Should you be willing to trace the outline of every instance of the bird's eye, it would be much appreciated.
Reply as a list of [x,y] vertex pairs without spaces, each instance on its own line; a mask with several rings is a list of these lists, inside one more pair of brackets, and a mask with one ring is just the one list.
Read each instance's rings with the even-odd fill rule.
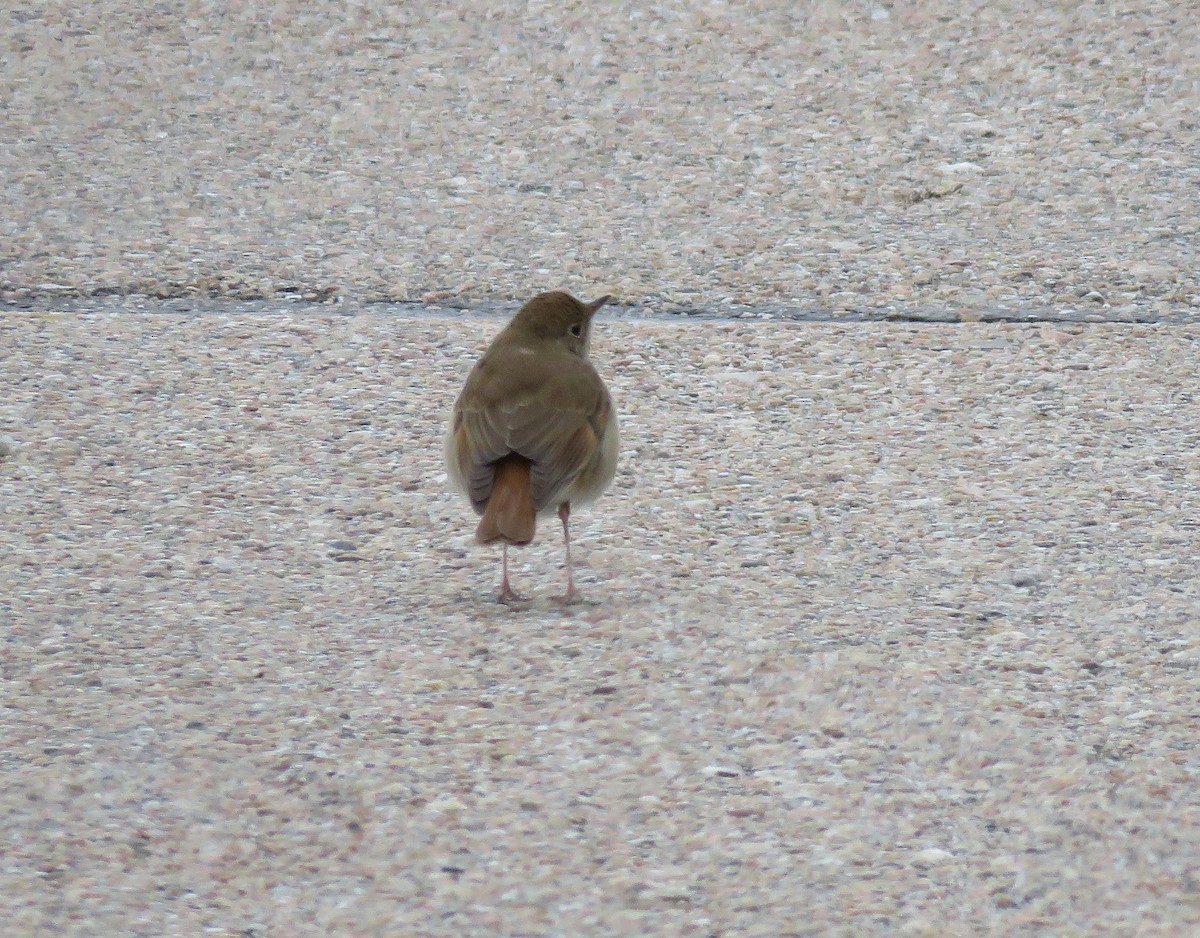
[[581,324],[577,323],[570,327],[570,333],[576,337],[580,337],[582,333],[582,328]]

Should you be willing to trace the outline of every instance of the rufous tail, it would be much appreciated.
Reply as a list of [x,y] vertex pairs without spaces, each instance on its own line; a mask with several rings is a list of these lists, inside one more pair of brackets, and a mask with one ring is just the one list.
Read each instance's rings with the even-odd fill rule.
[[530,475],[531,462],[518,454],[511,454],[496,462],[493,487],[483,515],[475,532],[475,538],[479,543],[488,544],[499,541],[515,545],[529,544],[534,538],[536,523],[536,513],[532,499]]

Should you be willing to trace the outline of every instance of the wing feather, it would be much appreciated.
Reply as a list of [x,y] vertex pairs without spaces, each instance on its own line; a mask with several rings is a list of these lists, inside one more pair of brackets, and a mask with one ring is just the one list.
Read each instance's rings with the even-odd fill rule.
[[457,466],[476,511],[482,511],[491,493],[495,462],[512,452],[531,460],[532,495],[537,511],[556,506],[552,504],[596,455],[612,408],[607,390],[589,362],[565,351],[543,350],[537,369],[530,369],[528,353],[518,349],[498,349],[477,363],[455,407],[455,437]]

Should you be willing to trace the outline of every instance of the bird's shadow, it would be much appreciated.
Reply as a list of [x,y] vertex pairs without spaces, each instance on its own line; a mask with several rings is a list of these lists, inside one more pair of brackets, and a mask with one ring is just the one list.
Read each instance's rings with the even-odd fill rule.
[[630,609],[652,603],[659,597],[643,589],[624,589],[608,587],[595,587],[568,602],[561,593],[529,591],[522,594],[520,599],[501,599],[497,590],[486,591],[466,590],[460,593],[460,599],[483,617],[492,618],[523,616],[556,616],[567,619],[582,618],[594,620],[598,617],[619,616]]

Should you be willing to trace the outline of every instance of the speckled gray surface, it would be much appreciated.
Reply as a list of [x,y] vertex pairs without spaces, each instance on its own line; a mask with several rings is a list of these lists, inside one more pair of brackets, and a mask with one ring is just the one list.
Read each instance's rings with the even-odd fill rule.
[[576,520],[583,607],[560,608],[561,544],[552,524],[517,558],[516,583],[535,598],[517,611],[496,604],[497,556],[471,543],[474,515],[447,490],[439,456],[443,414],[495,323],[471,318],[295,317],[282,312],[254,317],[18,314],[0,317],[0,474],[3,707],[0,711],[0,906],[10,935],[1192,935],[1200,924],[1200,761],[1197,423],[1194,418],[1196,327],[601,323],[593,353],[622,413],[622,464],[612,492]]
[[1122,318],[1159,319],[1198,309],[1196,192],[1200,179],[1200,6],[1168,0],[1112,4],[783,2],[543,3],[442,4],[110,2],[11,5],[0,14],[0,177],[0,299],[102,294],[518,301],[543,288],[598,289],[659,308],[760,304],[885,312],[938,309],[970,319],[988,311],[1078,308]]
[[[111,2],[0,10],[0,758],[0,931],[24,936],[689,936],[1194,935],[1200,932],[1200,556],[1197,372],[1200,7],[1163,0],[1113,4],[779,2],[450,4]],[[497,606],[498,558],[470,542],[474,516],[447,491],[440,462],[442,417],[501,313],[540,289],[617,294],[594,344],[622,416],[623,460],[612,492],[573,522],[585,606],[561,608],[561,544],[552,524],[515,564],[527,608]],[[786,322],[790,319],[930,319],[947,325]]]

